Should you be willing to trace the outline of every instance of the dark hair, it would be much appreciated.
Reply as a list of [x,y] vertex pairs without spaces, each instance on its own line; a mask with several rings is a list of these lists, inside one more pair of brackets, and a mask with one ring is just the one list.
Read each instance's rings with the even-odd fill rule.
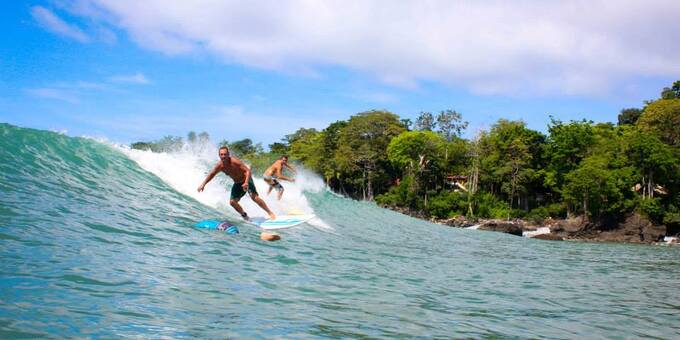
[[224,149],[226,149],[228,152],[229,148],[225,145],[223,146],[221,146],[218,151]]
[[287,158],[285,159],[289,159],[289,156],[285,154],[281,156],[280,159]]

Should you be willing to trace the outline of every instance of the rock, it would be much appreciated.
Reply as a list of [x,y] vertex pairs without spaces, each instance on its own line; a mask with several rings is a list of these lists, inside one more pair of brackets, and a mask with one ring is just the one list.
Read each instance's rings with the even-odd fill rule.
[[471,226],[474,225],[473,221],[468,220],[465,216],[459,216],[461,215],[442,221],[445,224],[449,226],[462,228],[466,228]]
[[522,227],[515,223],[509,222],[505,222],[489,221],[482,224],[478,229],[481,230],[500,232],[502,232],[518,236],[522,236]]
[[599,239],[603,241],[616,242],[643,243],[652,243],[662,241],[666,233],[666,227],[663,225],[655,225],[646,218],[638,214],[631,214],[621,223],[614,228],[607,231],[602,232]]
[[558,241],[562,241],[564,240],[563,237],[559,236],[555,234],[549,233],[551,234],[543,234],[537,235],[531,238],[545,240]]
[[666,225],[654,225],[650,224],[643,227],[642,232],[642,242],[658,242],[663,240],[666,234]]
[[260,236],[261,240],[268,241],[276,241],[281,239],[280,235],[263,232],[262,232]]
[[583,231],[589,225],[582,216],[577,216],[579,217],[574,217],[566,219],[560,222],[556,230],[564,231],[568,233],[575,233]]

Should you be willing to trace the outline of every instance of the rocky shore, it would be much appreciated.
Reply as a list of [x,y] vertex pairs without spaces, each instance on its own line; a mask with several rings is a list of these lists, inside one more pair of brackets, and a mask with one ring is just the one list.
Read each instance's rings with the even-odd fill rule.
[[554,241],[574,240],[578,241],[635,243],[646,244],[675,244],[680,245],[680,238],[667,235],[667,229],[665,225],[656,225],[644,217],[638,214],[630,214],[622,222],[608,223],[587,221],[582,217],[576,217],[565,219],[548,219],[539,224],[521,219],[504,220],[494,219],[485,219],[471,220],[461,216],[449,219],[434,219],[428,218],[421,213],[399,208],[385,207],[407,215],[447,226],[508,233],[514,235]]

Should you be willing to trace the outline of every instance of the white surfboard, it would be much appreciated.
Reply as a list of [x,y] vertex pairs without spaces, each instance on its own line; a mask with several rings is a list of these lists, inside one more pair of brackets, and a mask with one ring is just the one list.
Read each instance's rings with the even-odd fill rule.
[[306,222],[317,216],[313,214],[303,214],[301,215],[277,215],[276,219],[272,220],[268,218],[260,217],[252,217],[249,222],[265,230],[272,230],[292,228]]

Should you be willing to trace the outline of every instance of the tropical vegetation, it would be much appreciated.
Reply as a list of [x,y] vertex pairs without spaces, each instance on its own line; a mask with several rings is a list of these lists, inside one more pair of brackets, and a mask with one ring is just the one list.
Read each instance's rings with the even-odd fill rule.
[[[546,134],[528,128],[524,122],[500,119],[488,129],[468,139],[461,137],[468,125],[456,110],[444,110],[438,113],[421,112],[414,122],[384,110],[374,110],[358,113],[346,120],[334,122],[324,129],[301,128],[265,149],[249,139],[220,142],[250,163],[253,168],[262,170],[283,153],[322,176],[330,189],[356,199],[371,200],[385,206],[413,211],[430,217],[447,218],[461,215],[474,218],[522,218],[541,220],[550,217],[582,216],[590,221],[618,221],[631,212],[637,212],[657,223],[665,223],[671,233],[680,231],[680,94],[680,80],[671,86],[663,89],[659,99],[645,102],[643,107],[622,109],[617,123],[596,123],[586,120],[565,122],[552,118]],[[196,134],[191,132],[184,143],[182,138],[169,136],[155,142],[132,144],[133,148],[161,151],[184,144],[196,144],[209,138],[206,133]]]

